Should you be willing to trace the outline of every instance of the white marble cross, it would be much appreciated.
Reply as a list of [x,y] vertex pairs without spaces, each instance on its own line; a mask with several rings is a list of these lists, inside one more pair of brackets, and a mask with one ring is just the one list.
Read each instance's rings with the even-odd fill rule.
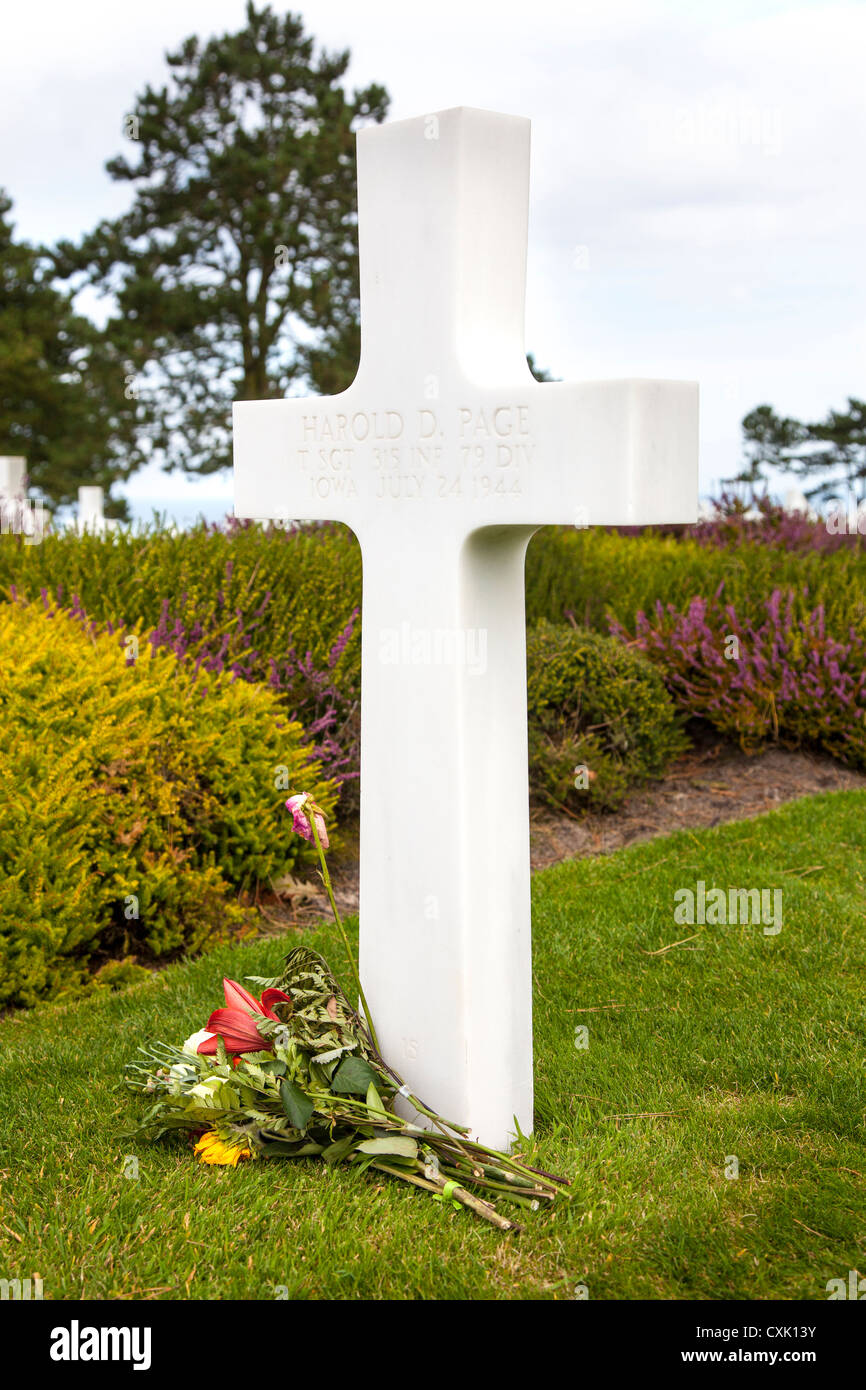
[[26,497],[26,458],[22,456],[0,456],[0,500],[20,502]]
[[101,486],[89,485],[78,487],[78,504],[77,527],[80,533],[87,531],[98,535],[117,530],[119,526],[118,520],[106,518],[104,514],[104,490]]
[[104,495],[103,488],[99,486],[79,486],[78,491],[78,507],[77,524],[80,531],[89,530],[100,535],[105,528],[104,507]]
[[240,518],[334,520],[351,526],[361,544],[363,567],[360,915],[362,979],[384,1054],[425,1102],[500,1147],[533,1124],[530,910],[523,556],[539,525],[694,522],[697,503],[697,387],[692,383],[643,381],[539,384],[530,374],[525,357],[524,306],[528,210],[529,121],[465,107],[423,117],[364,129],[357,135],[362,353],[355,382],[339,396],[240,403],[234,407],[235,514]]
[[27,476],[27,459],[23,456],[0,456],[0,533],[5,535],[10,533],[24,535],[26,545],[39,544],[43,537],[46,523],[44,505],[41,500],[28,499]]

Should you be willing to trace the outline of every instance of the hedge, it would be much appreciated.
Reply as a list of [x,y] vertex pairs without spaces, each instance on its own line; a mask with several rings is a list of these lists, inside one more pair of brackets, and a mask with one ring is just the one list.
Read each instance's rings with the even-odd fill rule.
[[704,545],[696,539],[648,534],[636,536],[593,528],[583,530],[546,528],[533,537],[527,556],[526,608],[530,626],[543,617],[559,623],[572,614],[576,623],[607,634],[610,617],[628,626],[638,611],[650,611],[657,602],[683,609],[694,598],[718,595],[734,606],[744,622],[761,622],[765,605],[776,589],[795,591],[795,618],[803,620],[820,605],[823,609],[828,632],[845,641],[852,626],[857,634],[866,638],[866,545],[832,552],[787,550],[748,540],[729,549]]
[[249,916],[238,895],[292,870],[312,852],[292,832],[282,804],[289,790],[310,789],[328,812],[334,808],[335,785],[324,779],[299,726],[288,721],[272,691],[224,676],[195,673],[171,656],[140,645],[138,656],[114,634],[100,633],[67,612],[18,602],[0,605],[0,715],[6,739],[0,770],[0,880],[0,1003],[29,1004],[46,995],[81,987],[108,958],[153,962],[199,948],[207,939],[244,926]]
[[[35,600],[43,592],[65,604],[76,600],[91,618],[144,632],[158,626],[167,601],[173,620],[198,621],[206,632],[231,631],[239,613],[247,625],[256,620],[256,646],[267,656],[281,658],[294,646],[322,667],[361,598],[361,555],[356,539],[345,527],[330,526],[286,531],[243,524],[224,530],[202,526],[180,533],[157,529],[101,535],[66,532],[47,535],[39,545],[27,546],[21,537],[5,535],[0,539],[0,595],[18,594]],[[360,645],[357,631],[343,656],[341,675],[344,684],[358,686],[360,675]]]
[[[177,534],[156,531],[108,536],[48,535],[39,546],[27,546],[16,536],[0,537],[0,596],[12,589],[35,599],[42,589],[68,603],[76,596],[90,616],[151,630],[159,624],[165,603],[212,632],[241,614],[246,625],[259,613],[254,646],[265,656],[281,660],[292,647],[322,668],[361,599],[361,554],[353,534],[336,525],[286,532],[247,525],[235,525],[229,532],[203,527]],[[866,638],[866,543],[826,553],[818,549],[789,549],[747,539],[729,547],[705,544],[692,537],[644,533],[635,537],[597,528],[548,528],[540,530],[529,545],[526,568],[527,623],[531,627],[542,618],[563,623],[571,613],[578,624],[607,634],[609,616],[626,625],[657,602],[683,608],[695,597],[709,598],[720,590],[745,621],[760,621],[764,604],[776,589],[795,590],[798,619],[822,605],[828,632],[845,641],[851,628]],[[357,693],[360,671],[360,626],[343,651],[338,676],[342,690]]]
[[[341,814],[356,809],[359,747],[361,555],[355,537],[344,527],[324,526],[288,532],[238,523],[225,531],[208,526],[177,534],[157,530],[108,536],[50,535],[37,547],[9,535],[0,538],[0,596],[47,594],[79,607],[97,621],[124,625],[198,669],[214,674],[225,670],[271,687],[280,695],[285,712],[305,728],[326,771],[340,783]],[[817,547],[820,527],[798,524],[799,530],[768,516],[759,525],[721,520],[689,533],[624,535],[614,530],[545,528],[534,537],[527,554],[527,617],[530,630],[542,619],[561,624],[568,616],[596,632],[633,632],[637,613],[654,611],[656,603],[684,615],[694,602],[718,602],[735,610],[741,623],[757,630],[766,618],[766,605],[776,591],[792,594],[791,622],[808,635],[812,614],[820,608],[827,637],[838,643],[866,640],[866,547],[857,541],[831,552]],[[548,728],[543,736],[534,717],[531,750],[536,785],[564,788],[572,748],[563,748],[560,771],[553,775]],[[604,748],[591,741],[583,751],[597,760]],[[605,778],[611,796],[616,781],[612,764]],[[530,705],[536,674],[530,670]]]
[[688,743],[660,672],[641,655],[609,637],[563,625],[552,625],[543,620],[527,634],[530,783],[533,793],[554,806],[566,805],[574,810],[610,809],[618,805],[629,786],[662,775],[673,758],[684,750]]

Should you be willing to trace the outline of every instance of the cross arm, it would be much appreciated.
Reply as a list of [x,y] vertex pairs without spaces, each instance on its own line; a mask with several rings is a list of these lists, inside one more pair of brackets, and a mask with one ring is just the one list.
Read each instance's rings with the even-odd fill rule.
[[357,507],[351,506],[359,491],[358,458],[363,433],[379,425],[349,412],[341,395],[328,398],[300,398],[236,403],[233,407],[233,431],[235,514],[240,519],[280,519],[344,521],[351,526],[357,519]]
[[531,414],[536,456],[543,466],[533,471],[524,521],[538,524],[609,525],[643,525],[663,522],[694,523],[697,519],[698,446],[698,386],[688,381],[631,380],[579,383],[542,383],[532,392]]

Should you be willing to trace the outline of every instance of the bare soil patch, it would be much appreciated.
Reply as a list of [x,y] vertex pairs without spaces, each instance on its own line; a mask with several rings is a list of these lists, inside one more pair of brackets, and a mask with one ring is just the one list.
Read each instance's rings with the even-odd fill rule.
[[539,869],[568,858],[610,853],[627,845],[684,829],[697,829],[757,816],[787,801],[817,793],[848,789],[866,789],[866,775],[849,769],[829,757],[776,748],[750,756],[724,742],[708,742],[679,758],[664,778],[630,793],[616,813],[588,814],[577,820],[539,806],[531,809],[530,834],[532,869]]
[[[586,814],[578,817],[533,804],[530,811],[530,846],[532,870],[541,869],[566,859],[610,853],[625,846],[681,830],[708,827],[759,815],[785,802],[816,793],[848,789],[866,790],[866,776],[822,755],[774,748],[750,757],[726,742],[707,737],[674,763],[665,778],[630,793],[616,812]],[[309,926],[330,912],[327,898],[319,881],[307,881],[282,888],[282,895],[259,904],[266,922],[282,932],[289,926]],[[336,902],[341,913],[350,914],[358,911],[358,823],[343,826],[343,850],[330,863]]]

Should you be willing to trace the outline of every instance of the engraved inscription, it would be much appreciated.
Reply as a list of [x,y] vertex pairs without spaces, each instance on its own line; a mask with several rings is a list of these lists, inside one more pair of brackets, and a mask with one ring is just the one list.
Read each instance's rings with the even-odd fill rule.
[[297,465],[308,480],[309,497],[316,499],[366,497],[382,500],[475,500],[522,495],[534,460],[535,443],[531,431],[530,409],[526,404],[504,403],[486,407],[459,406],[450,411],[426,407],[410,412],[387,409],[354,412],[310,411],[300,416],[300,439],[293,450]]

